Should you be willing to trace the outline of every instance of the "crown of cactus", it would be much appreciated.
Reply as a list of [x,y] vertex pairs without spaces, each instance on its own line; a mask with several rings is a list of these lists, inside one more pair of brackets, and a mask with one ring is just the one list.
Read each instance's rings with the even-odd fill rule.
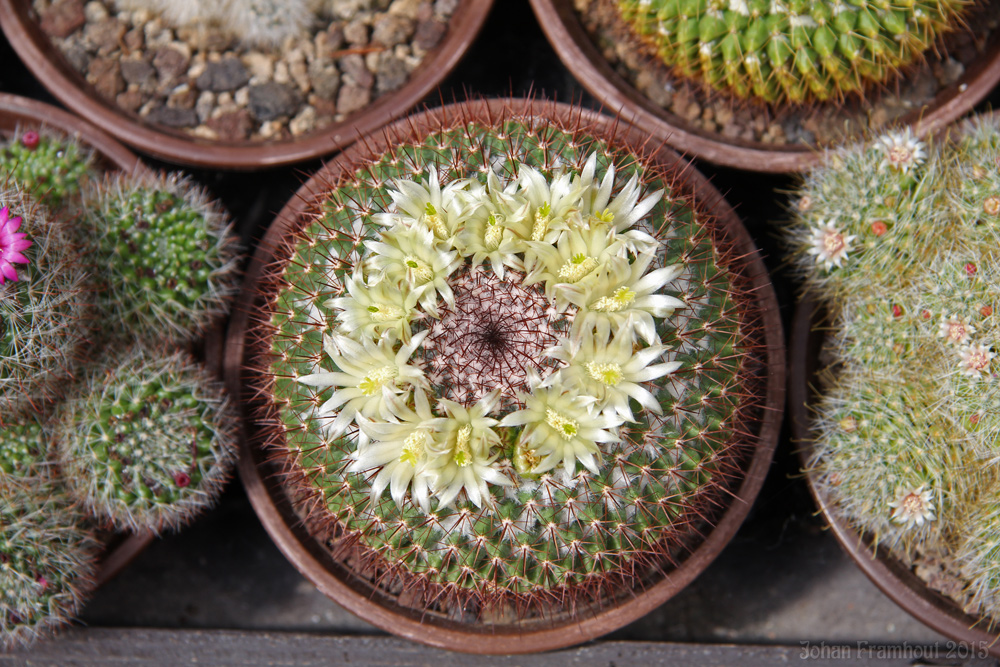
[[923,52],[934,45],[940,36],[961,27],[964,11],[973,4],[965,0],[920,0],[910,3],[858,0],[847,2],[820,0],[615,0],[624,19],[654,49],[663,62],[683,76],[698,80],[712,88],[741,97],[753,97],[771,103],[837,99],[876,83],[885,82],[908,65],[919,60]]
[[0,191],[0,424],[22,412],[40,409],[58,395],[59,385],[71,375],[85,341],[89,318],[85,271],[80,266],[79,252],[69,240],[68,230],[61,224],[49,218],[47,212],[29,197],[11,180]]
[[233,416],[220,386],[182,351],[164,355],[138,347],[91,372],[78,394],[60,405],[53,428],[57,456],[69,492],[93,516],[120,530],[161,530],[178,527],[213,501],[227,478],[233,458]]
[[832,366],[825,374],[826,391],[816,408],[814,457],[810,463],[822,494],[835,500],[838,512],[909,563],[919,553],[948,554],[968,584],[966,603],[984,615],[1000,618],[995,582],[1000,581],[999,517],[996,512],[1000,483],[994,466],[1000,455],[1000,367],[996,353],[1000,332],[996,311],[1000,294],[1000,266],[995,255],[1000,207],[1000,178],[995,174],[1000,154],[1000,127],[992,116],[969,123],[954,137],[928,146],[906,133],[891,133],[877,140],[832,152],[823,166],[807,176],[793,210],[797,218],[788,231],[795,257],[809,287],[825,301],[834,321],[834,335],[826,338]]
[[117,6],[132,11],[145,10],[162,15],[167,22],[176,27],[213,25],[224,29],[231,33],[247,46],[280,47],[288,37],[294,37],[307,28],[313,19],[317,2],[309,0],[117,0]]
[[356,559],[363,577],[389,571],[435,606],[454,596],[489,608],[507,600],[521,609],[574,596],[583,604],[603,595],[618,596],[653,565],[678,555],[737,472],[748,440],[743,430],[757,407],[755,315],[722,233],[676,182],[640,153],[608,144],[578,119],[566,125],[525,115],[495,116],[461,107],[344,172],[315,203],[315,215],[290,237],[264,291],[269,304],[259,357],[273,442],[284,457],[289,486],[310,526],[340,557]]
[[98,305],[109,313],[108,326],[145,340],[190,340],[199,336],[221,315],[228,311],[228,303],[236,288],[236,241],[229,228],[227,216],[203,190],[175,174],[153,176],[133,175],[118,173],[84,192],[84,200],[90,227],[94,231],[93,244],[95,272],[106,279],[98,297]]
[[24,481],[0,471],[0,613],[0,649],[6,650],[32,641],[69,622],[78,612],[84,598],[93,586],[92,578],[96,569],[97,543],[83,524],[83,517],[57,485],[40,476]]

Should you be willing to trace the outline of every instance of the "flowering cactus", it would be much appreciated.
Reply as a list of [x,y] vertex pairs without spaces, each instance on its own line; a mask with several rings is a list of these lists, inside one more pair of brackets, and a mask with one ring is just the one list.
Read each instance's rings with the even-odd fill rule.
[[825,378],[826,390],[816,407],[814,455],[809,463],[821,493],[835,501],[836,510],[878,543],[889,546],[907,563],[923,552],[946,554],[961,566],[971,610],[1000,619],[1000,609],[992,592],[1000,575],[1000,552],[986,536],[1000,531],[995,509],[1000,487],[992,468],[1000,452],[1000,365],[996,350],[1000,329],[995,311],[1000,290],[1000,266],[996,262],[997,215],[992,202],[1000,193],[994,172],[1000,153],[1000,128],[993,116],[970,121],[952,139],[926,145],[905,132],[891,133],[875,141],[830,152],[824,165],[807,176],[796,201],[789,237],[797,264],[811,290],[823,299],[835,325],[826,345],[833,363]]
[[49,218],[47,212],[11,181],[0,192],[0,425],[21,413],[39,410],[59,395],[59,390],[80,360],[90,317],[88,305],[86,277],[76,246],[72,243],[66,226]]
[[626,586],[653,564],[674,557],[738,470],[743,432],[755,412],[756,317],[719,230],[669,178],[639,153],[610,146],[580,126],[560,128],[520,114],[501,119],[463,109],[347,170],[315,204],[315,216],[294,232],[274,266],[264,293],[268,304],[258,357],[273,448],[283,457],[289,485],[317,537],[334,539],[335,554],[395,575],[439,605],[476,601],[484,608],[515,601],[521,611],[562,597],[588,602]]

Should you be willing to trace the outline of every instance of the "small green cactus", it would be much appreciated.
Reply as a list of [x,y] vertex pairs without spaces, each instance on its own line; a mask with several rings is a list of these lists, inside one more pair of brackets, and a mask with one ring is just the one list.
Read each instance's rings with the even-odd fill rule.
[[334,554],[389,572],[445,607],[448,600],[482,610],[513,602],[520,613],[533,613],[560,597],[588,605],[603,595],[615,596],[663,559],[679,557],[694,525],[737,473],[743,436],[756,407],[757,319],[718,228],[674,182],[640,154],[593,137],[583,122],[566,127],[528,115],[481,115],[461,108],[349,170],[324,193],[271,268],[274,282],[263,289],[268,303],[259,363],[272,402],[268,433],[285,462],[288,482],[319,539],[338,537]]
[[25,481],[0,471],[0,613],[0,649],[6,650],[30,643],[69,623],[78,612],[93,586],[98,550],[98,544],[84,524],[84,517],[55,483],[40,477]]
[[236,242],[230,231],[227,217],[205,191],[177,175],[146,176],[119,173],[85,192],[84,200],[90,227],[94,231],[93,248],[94,273],[107,280],[100,291],[99,306],[108,314],[105,323],[121,332],[146,340],[189,341],[199,336],[220,316],[228,310],[228,303],[236,288]]
[[85,380],[81,391],[60,405],[53,429],[57,455],[69,491],[89,513],[119,530],[165,530],[179,527],[214,501],[230,472],[234,456],[232,411],[219,386],[183,352],[159,354],[139,347],[98,366]]
[[0,176],[17,183],[38,201],[54,211],[68,204],[77,204],[81,186],[89,181],[94,175],[94,153],[75,139],[71,139],[46,131],[40,133],[33,130],[18,129],[13,138],[4,145],[0,157]]
[[1000,139],[1000,123],[992,116],[966,123],[952,138],[927,146],[906,133],[890,133],[879,140],[830,152],[824,165],[807,176],[796,201],[789,237],[795,259],[810,290],[824,301],[835,325],[825,344],[832,364],[824,379],[825,392],[815,407],[815,449],[810,465],[820,492],[836,502],[836,510],[877,543],[888,546],[906,563],[921,553],[941,553],[957,564],[967,584],[967,600],[987,618],[1000,619],[994,585],[1000,578],[1000,552],[992,535],[1000,534],[997,511],[1000,487],[994,466],[1000,454],[1000,364],[996,358],[1000,331],[1000,268],[995,255],[998,221],[991,202],[1000,195],[1000,184],[993,175]]
[[965,0],[920,0],[910,3],[858,0],[846,3],[834,0],[615,0],[624,20],[654,49],[663,62],[682,75],[738,97],[752,97],[771,103],[835,100],[887,80],[917,60],[946,33],[961,28],[965,11],[973,4]]
[[49,217],[47,212],[16,186],[12,180],[0,190],[0,424],[19,413],[41,410],[59,395],[60,388],[71,375],[79,360],[88,330],[90,315],[87,275],[81,266],[79,250],[71,243],[68,228]]
[[8,421],[0,432],[0,475],[5,474],[24,479],[44,474],[48,467],[49,439],[50,435],[45,430],[43,424],[36,415],[26,414],[15,422]]

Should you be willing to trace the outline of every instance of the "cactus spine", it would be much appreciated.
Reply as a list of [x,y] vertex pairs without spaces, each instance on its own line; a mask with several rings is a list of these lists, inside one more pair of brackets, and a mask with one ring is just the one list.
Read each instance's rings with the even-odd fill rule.
[[335,555],[399,577],[434,606],[457,600],[475,610],[513,603],[522,614],[567,597],[588,605],[603,595],[616,596],[653,564],[676,556],[691,537],[691,528],[737,471],[742,431],[754,413],[754,317],[724,242],[694,203],[641,154],[611,146],[579,126],[560,127],[524,114],[499,118],[464,110],[406,137],[330,184],[272,269],[259,363],[265,390],[274,397],[267,413],[274,445],[284,458],[290,487],[318,538],[331,539]]

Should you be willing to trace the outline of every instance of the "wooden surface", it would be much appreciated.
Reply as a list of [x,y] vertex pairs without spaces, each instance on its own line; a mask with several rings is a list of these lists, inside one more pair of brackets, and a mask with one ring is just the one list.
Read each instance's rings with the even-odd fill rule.
[[598,642],[578,648],[528,656],[477,656],[472,663],[469,657],[386,637],[346,636],[320,636],[300,633],[131,629],[91,629],[68,632],[60,639],[14,655],[0,655],[0,665],[58,665],[62,666],[111,665],[238,665],[252,667],[294,665],[304,666],[353,665],[400,667],[430,665],[437,667],[467,667],[471,664],[501,667],[539,667],[551,665],[571,665],[575,667],[668,665],[712,667],[735,665],[746,667],[769,666],[800,663],[816,667],[848,664],[911,667],[915,665],[947,665],[951,667],[996,666],[998,661],[959,655],[958,649],[936,653],[919,644],[905,647],[876,645],[768,646],[721,644],[683,644],[644,642]]

